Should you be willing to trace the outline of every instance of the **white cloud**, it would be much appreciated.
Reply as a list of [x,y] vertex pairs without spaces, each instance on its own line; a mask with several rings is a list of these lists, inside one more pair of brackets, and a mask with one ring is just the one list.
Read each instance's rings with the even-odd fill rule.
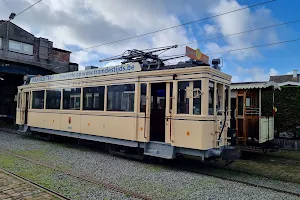
[[[66,1],[56,0],[43,1],[14,19],[13,22],[36,35],[38,37],[45,37],[54,42],[54,46],[61,48],[84,48],[117,40],[165,28],[189,21],[232,10],[243,7],[235,0],[217,0],[213,1],[209,0],[191,0],[187,1],[181,0],[173,0],[171,5],[168,1],[155,1],[155,3],[151,0],[116,0],[112,1],[104,0],[70,0]],[[93,64],[94,65],[100,65],[97,61],[102,58],[122,54],[125,50],[134,48],[141,49],[178,44],[188,43],[199,39],[194,34],[198,35],[200,30],[210,35],[220,33],[225,35],[268,24],[274,21],[271,15],[271,11],[263,8],[253,10],[248,9],[219,17],[204,23],[196,23],[186,26],[176,28],[129,40],[102,46],[73,54],[71,58],[73,62],[78,62],[81,66]],[[270,31],[265,31],[226,38],[225,44],[214,42],[206,43],[201,50],[205,53],[212,53],[222,51],[248,46],[260,41],[262,37],[272,41],[277,41],[277,36],[276,32]],[[9,0],[6,5],[0,0],[0,19],[6,19],[12,10],[17,13],[36,1],[34,0]],[[261,55],[257,49],[230,53],[230,59],[244,59],[248,57],[252,57],[256,58]],[[181,54],[185,52],[184,46],[168,51],[163,55]],[[210,58],[222,56],[220,55],[209,56]],[[197,44],[191,45],[191,47],[196,48]],[[176,62],[183,59],[179,59],[170,62]]]
[[274,76],[279,74],[277,70],[273,68],[271,68],[267,71],[264,69],[260,67],[246,68],[239,66],[240,67],[236,67],[236,70],[232,79],[232,82],[253,82],[264,81],[268,81],[270,76]]
[[218,31],[218,27],[216,25],[206,24],[204,26],[204,30],[207,35],[213,35],[217,33]]
[[[137,0],[116,0],[112,2],[104,0],[99,1],[89,0],[70,0],[66,1],[51,0],[47,1],[43,1],[30,9],[30,11],[23,13],[20,17],[16,17],[13,22],[22,27],[28,27],[28,30],[38,37],[44,37],[53,41],[55,46],[61,48],[66,48],[72,46],[76,46],[79,48],[84,48],[122,39],[129,37],[180,24],[177,13],[186,14],[184,10],[188,11],[192,14],[195,7],[190,5],[197,5],[200,3],[192,0],[188,3],[183,4],[183,0],[176,0],[171,6],[168,2],[162,1],[158,1],[154,3],[148,0],[141,1]],[[82,53],[72,55],[72,61],[83,64],[97,56],[106,57],[120,54],[129,49],[142,49],[160,46],[188,43],[194,40],[192,31],[188,31],[185,27],[180,27],[137,38],[95,48],[87,50]],[[17,10],[21,10],[27,7],[35,1],[33,0],[9,0],[8,6]],[[9,12],[5,7],[1,5],[0,10],[0,18],[7,18]],[[179,48],[166,53],[165,55],[184,53],[184,48]],[[211,4],[209,0],[206,0],[201,3],[206,7]],[[204,6],[197,10],[205,10]]]
[[[243,10],[218,17],[213,19],[215,26],[219,27],[222,35],[227,35],[261,27],[273,24],[277,22],[272,16],[270,10],[265,8],[259,8],[252,11],[248,8]],[[247,47],[249,47],[261,44],[278,41],[278,37],[276,31],[273,29],[267,29],[263,31],[256,31],[244,34],[241,34],[224,38],[226,43],[222,46],[218,45],[213,46],[211,43],[206,44],[205,47],[209,53],[213,53],[221,51],[225,51]],[[221,0],[220,4],[211,10],[211,14],[218,14],[238,9],[245,7],[234,0]],[[260,51],[256,48],[239,51],[234,51],[229,53],[229,58],[234,59],[243,60],[247,58],[260,58],[261,56]]]

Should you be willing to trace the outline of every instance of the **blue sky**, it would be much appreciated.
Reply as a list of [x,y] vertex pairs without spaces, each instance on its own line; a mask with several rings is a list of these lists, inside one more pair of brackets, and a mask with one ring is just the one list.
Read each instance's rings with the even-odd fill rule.
[[[45,0],[14,19],[13,22],[38,37],[45,37],[53,41],[55,47],[68,49],[72,51],[161,29],[187,22],[230,11],[261,2],[264,0],[142,0],[97,0],[70,0],[66,1],[56,0]],[[141,49],[170,45],[187,43],[225,35],[262,27],[296,20],[300,19],[300,14],[296,8],[300,8],[300,0],[277,0],[276,1],[252,8],[232,13],[208,20],[134,39],[73,53],[71,58],[73,62],[79,62],[81,70],[88,65],[100,66],[118,64],[115,62],[100,64],[99,59],[123,53],[125,50],[134,48]],[[223,54],[211,55],[210,58],[222,57],[224,61],[222,70],[232,76],[234,81],[259,81],[268,80],[269,75],[287,74],[294,69],[300,70],[298,62],[299,54],[298,47],[300,41],[296,42]],[[199,47],[202,52],[207,54],[258,45],[296,39],[300,39],[300,22],[296,23],[229,37],[189,46],[195,48]],[[17,13],[36,1],[34,0],[1,0],[0,5],[0,19],[6,19],[12,11]],[[184,53],[185,48],[181,47],[165,53],[164,55],[180,54]]]

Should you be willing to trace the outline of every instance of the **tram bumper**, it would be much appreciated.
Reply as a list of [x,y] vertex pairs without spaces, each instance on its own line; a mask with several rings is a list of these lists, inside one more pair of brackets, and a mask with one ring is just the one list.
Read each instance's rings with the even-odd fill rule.
[[238,148],[227,146],[229,147],[224,147],[221,151],[221,152],[220,156],[222,160],[226,160],[233,161],[239,159],[241,156],[241,150]]

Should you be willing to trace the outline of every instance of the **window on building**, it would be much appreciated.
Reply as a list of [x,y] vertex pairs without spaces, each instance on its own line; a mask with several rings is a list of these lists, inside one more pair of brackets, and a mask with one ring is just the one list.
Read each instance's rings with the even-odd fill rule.
[[201,115],[201,91],[202,85],[201,80],[198,80],[193,82],[193,114],[196,115]]
[[80,105],[81,93],[81,89],[79,88],[73,88],[71,89],[64,89],[63,92],[63,109],[80,110]]
[[177,113],[180,114],[189,114],[189,98],[187,98],[187,87],[189,87],[189,82],[187,81],[181,81],[183,82],[178,82],[178,92],[177,109]]
[[103,86],[99,86],[97,87],[93,87],[83,88],[83,99],[83,110],[99,110],[103,111],[104,109],[104,99],[105,87]]
[[126,111],[130,112],[134,111],[134,101],[135,85],[133,84],[127,84],[123,85],[118,85],[108,86],[107,88],[108,92],[107,105],[107,110],[110,111]]
[[61,91],[59,90],[47,90],[46,93],[46,109],[60,109],[61,97]]
[[209,108],[209,115],[214,115],[214,107],[215,101],[214,90],[215,86],[214,88],[214,83],[213,81],[209,81],[209,106],[208,104]]
[[238,96],[238,114],[239,116],[243,115],[244,111],[244,97],[242,96]]
[[246,107],[251,107],[251,98],[250,97],[246,97]]
[[21,52],[21,42],[13,41],[14,40],[9,40],[9,49],[10,51],[14,51]]
[[33,55],[33,45],[22,43],[22,53],[30,55]]
[[32,109],[43,109],[44,107],[44,91],[33,91],[32,94]]
[[33,55],[33,45],[20,42],[12,40],[9,40],[9,50],[12,51],[25,54],[32,55]]
[[141,83],[141,88],[140,103],[140,112],[146,112],[146,100],[147,88],[147,84],[143,83],[142,85]]

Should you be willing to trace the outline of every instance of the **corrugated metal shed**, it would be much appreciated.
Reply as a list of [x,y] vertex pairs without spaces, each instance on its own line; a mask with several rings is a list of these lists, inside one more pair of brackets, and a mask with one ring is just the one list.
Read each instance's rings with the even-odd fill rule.
[[231,88],[232,90],[241,89],[256,89],[272,87],[275,89],[279,89],[280,91],[280,86],[275,82],[272,81],[268,82],[249,82],[233,83],[231,84]]

